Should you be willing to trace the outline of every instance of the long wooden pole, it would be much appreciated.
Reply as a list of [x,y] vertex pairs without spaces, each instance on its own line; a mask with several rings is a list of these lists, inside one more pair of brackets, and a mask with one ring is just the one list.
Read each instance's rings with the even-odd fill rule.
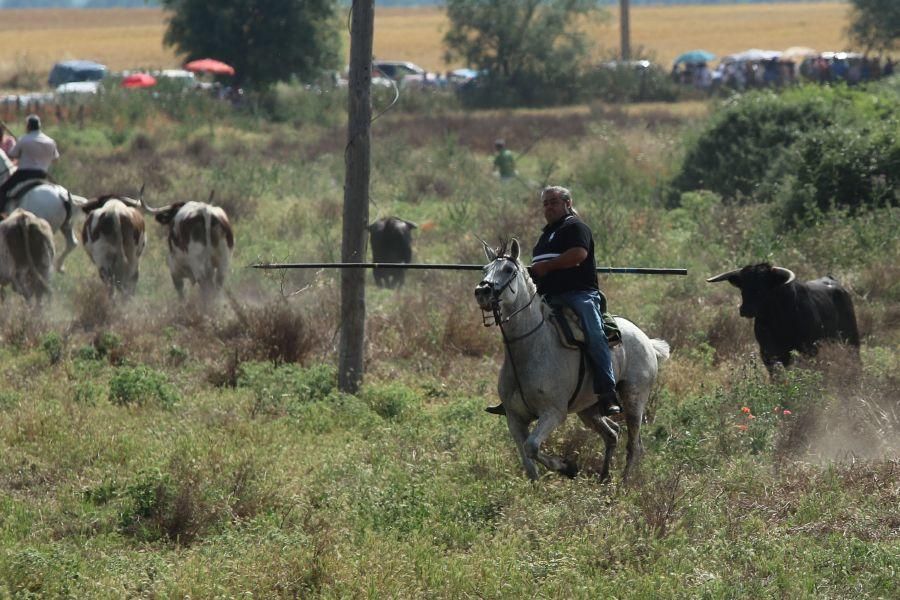
[[[392,263],[358,262],[354,263],[312,262],[310,263],[262,263],[252,265],[252,268],[277,270],[292,269],[335,269],[356,270],[390,268],[397,268],[417,270],[441,270],[482,271],[485,265],[473,264],[439,263],[424,264],[420,263]],[[595,268],[598,273],[617,274],[670,275],[687,275],[687,268],[637,267],[620,267],[600,266]]]
[[[357,262],[365,258],[366,227],[368,222],[370,167],[371,75],[374,23],[374,0],[353,0],[352,7],[348,112],[348,140],[345,155],[345,177],[342,238],[342,262]],[[339,355],[338,384],[340,390],[349,393],[357,392],[362,382],[364,372],[365,308],[365,272],[348,268],[341,273],[341,321]]]
[[629,60],[631,57],[630,30],[630,0],[620,0],[620,29],[621,51],[621,60]]

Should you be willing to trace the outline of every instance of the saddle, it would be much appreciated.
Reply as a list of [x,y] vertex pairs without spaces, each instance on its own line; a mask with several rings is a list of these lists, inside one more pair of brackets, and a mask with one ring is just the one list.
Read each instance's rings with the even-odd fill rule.
[[30,191],[38,186],[50,183],[48,179],[40,178],[38,179],[29,179],[17,184],[7,192],[6,200],[17,203]]
[[[584,349],[586,338],[580,320],[575,312],[567,306],[548,302],[547,304],[550,308],[549,320],[556,329],[563,346],[570,349]],[[610,349],[622,343],[621,333],[612,314],[604,311],[600,315]],[[602,306],[605,308],[605,301]]]

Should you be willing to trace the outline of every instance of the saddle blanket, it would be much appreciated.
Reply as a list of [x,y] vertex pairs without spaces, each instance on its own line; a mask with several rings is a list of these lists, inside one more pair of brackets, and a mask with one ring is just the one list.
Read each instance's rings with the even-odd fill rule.
[[[572,349],[579,349],[584,347],[586,338],[579,317],[569,306],[549,304],[551,310],[549,319],[556,329],[563,346]],[[621,333],[612,314],[604,311],[601,316],[609,347],[613,348],[621,343]]]

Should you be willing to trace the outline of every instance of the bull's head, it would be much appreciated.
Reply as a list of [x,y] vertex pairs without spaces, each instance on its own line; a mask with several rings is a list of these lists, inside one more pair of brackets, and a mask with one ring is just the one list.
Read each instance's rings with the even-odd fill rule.
[[706,280],[710,283],[726,281],[741,290],[742,298],[742,303],[740,307],[740,315],[747,318],[756,318],[760,305],[772,289],[791,283],[795,278],[795,274],[790,270],[767,263],[754,264],[739,269],[719,274]]

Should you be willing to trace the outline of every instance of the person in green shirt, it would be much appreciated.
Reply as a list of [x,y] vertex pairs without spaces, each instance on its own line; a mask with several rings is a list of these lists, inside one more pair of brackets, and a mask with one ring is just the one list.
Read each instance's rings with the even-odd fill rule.
[[495,149],[497,153],[494,159],[494,166],[495,170],[501,179],[508,179],[515,178],[517,175],[515,164],[515,157],[505,146],[505,142],[502,138],[495,141]]

